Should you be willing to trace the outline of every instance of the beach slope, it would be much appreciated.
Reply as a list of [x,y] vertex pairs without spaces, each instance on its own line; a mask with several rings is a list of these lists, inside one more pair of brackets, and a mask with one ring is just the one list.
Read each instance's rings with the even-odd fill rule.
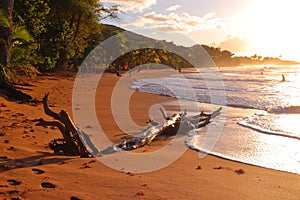
[[[200,159],[198,152],[189,149],[175,162],[160,170],[144,174],[112,169],[93,158],[81,158],[74,156],[55,155],[47,146],[48,142],[55,138],[61,137],[58,128],[36,126],[35,119],[42,118],[49,121],[53,120],[44,114],[41,104],[37,105],[19,104],[7,101],[0,96],[0,199],[9,199],[15,198],[24,199],[116,199],[120,200],[127,199],[210,199],[300,199],[300,175],[282,172],[248,165],[223,159],[208,155]],[[56,111],[63,109],[72,114],[72,91],[75,77],[43,76],[39,78],[29,86],[24,86],[23,91],[40,100],[41,100],[46,92],[50,92],[49,103],[52,109]],[[104,74],[101,80],[101,89],[96,96],[96,109],[100,124],[108,138],[114,143],[120,141],[123,133],[117,126],[111,113],[110,98],[114,87],[119,78],[112,74]],[[168,97],[135,92],[130,101],[130,113],[137,124],[144,126],[149,117],[148,109],[153,105],[174,100]],[[145,146],[137,152],[141,153],[156,150],[169,142],[163,141],[158,141],[149,146]],[[248,116],[245,109],[232,109],[232,114],[238,117]]]

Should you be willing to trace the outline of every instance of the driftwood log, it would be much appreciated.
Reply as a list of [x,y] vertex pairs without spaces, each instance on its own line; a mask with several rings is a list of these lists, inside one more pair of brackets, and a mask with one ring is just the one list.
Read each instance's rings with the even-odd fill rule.
[[178,114],[174,114],[168,117],[162,109],[160,109],[166,121],[159,123],[153,120],[149,120],[150,126],[140,134],[138,136],[127,139],[122,141],[115,146],[123,150],[132,150],[143,146],[151,143],[155,139],[159,136],[167,134],[168,135],[185,134],[194,129],[200,128],[205,126],[211,122],[210,120],[215,117],[221,114],[222,107],[210,114],[207,114],[202,111],[199,115],[188,117],[186,111],[182,113]]
[[[207,114],[202,111],[199,115],[188,117],[186,111],[179,114],[174,114],[171,116],[167,116],[164,111],[160,109],[165,119],[161,124],[153,120],[149,120],[149,126],[137,136],[126,139],[115,145],[114,146],[122,150],[130,151],[143,146],[149,144],[159,136],[162,135],[168,135],[185,134],[191,130],[203,127],[210,123],[211,119],[221,114],[222,107],[210,114]],[[50,149],[57,153],[62,153],[66,155],[77,155],[83,157],[90,157],[94,155],[102,153],[95,147],[87,134],[76,127],[66,111],[62,110],[58,114],[50,109],[48,103],[49,92],[43,97],[43,106],[45,114],[55,119],[57,121],[46,121],[42,119],[35,120],[39,126],[54,126],[58,128],[62,134],[63,138],[56,139],[52,140],[49,144]],[[86,149],[89,148],[89,151]]]
[[55,112],[50,109],[48,103],[48,99],[49,93],[48,93],[44,96],[43,100],[43,104],[44,112],[49,116],[50,116],[56,120],[57,121],[53,121],[49,122],[42,119],[34,120],[38,122],[37,126],[53,126],[58,128],[62,134],[63,138],[56,139],[52,140],[49,144],[50,149],[54,151],[56,153],[62,153],[66,155],[75,155],[83,157],[90,157],[90,155],[82,141],[82,137],[87,136],[86,134],[81,131],[77,128],[75,126],[73,122],[66,111],[62,110],[58,113]]

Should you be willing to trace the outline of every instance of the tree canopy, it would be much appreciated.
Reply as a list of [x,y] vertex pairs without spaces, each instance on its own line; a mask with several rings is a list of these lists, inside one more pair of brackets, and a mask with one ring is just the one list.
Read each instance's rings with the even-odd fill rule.
[[114,6],[107,8],[102,5],[98,0],[62,0],[5,0],[0,2],[0,37],[2,58],[0,60],[1,64],[0,68],[3,75],[8,78],[14,81],[18,73],[30,75],[35,74],[37,70],[42,71],[52,71],[78,68],[84,58],[93,47],[95,47],[103,38],[102,32],[103,28],[99,20],[111,17],[116,19],[118,11],[118,7]]

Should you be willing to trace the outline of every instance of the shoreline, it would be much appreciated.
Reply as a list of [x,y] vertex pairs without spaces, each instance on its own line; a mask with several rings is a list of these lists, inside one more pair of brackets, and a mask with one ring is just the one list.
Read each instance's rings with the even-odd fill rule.
[[[295,174],[300,176],[300,174],[295,172],[288,171],[277,169],[272,168],[270,167],[266,167],[250,163],[245,162],[238,160],[234,160],[236,159],[220,155],[216,153],[210,152],[206,152],[202,150],[200,150],[194,147],[190,147],[186,147],[201,154],[206,154],[215,157],[226,160],[243,164],[261,168],[271,170],[279,171],[279,172]],[[243,118],[248,117],[258,112],[263,110],[251,108],[241,108],[233,106],[225,106],[222,108],[226,107],[226,113],[232,113],[227,116],[227,117],[235,119],[236,118]],[[245,128],[245,130],[252,130],[258,132],[262,134],[277,136],[278,137],[282,135],[271,134],[267,132],[263,132],[251,127],[243,125],[238,122],[235,124],[242,129]],[[204,110],[212,110],[208,108],[215,107],[213,108],[222,107],[219,105],[212,104],[206,103],[200,103],[198,104],[202,105]],[[176,108],[176,106],[172,105],[174,100],[169,100],[169,105],[171,104],[170,108],[175,107],[175,109],[173,110],[181,110],[178,108]],[[289,137],[287,138],[298,139],[297,137]],[[183,100],[188,102],[190,100]],[[169,98],[173,99],[175,98],[171,97]]]
[[[52,121],[44,113],[41,105],[36,107],[8,102],[0,97],[5,106],[0,108],[3,121],[0,131],[6,134],[0,138],[1,142],[9,139],[9,143],[0,143],[1,156],[6,156],[12,160],[0,160],[1,172],[2,177],[0,183],[4,187],[0,187],[0,198],[20,197],[24,199],[50,199],[54,198],[67,199],[72,196],[83,199],[212,199],[297,199],[300,185],[300,176],[296,174],[269,169],[229,160],[212,155],[207,155],[203,158],[199,159],[199,152],[188,148],[181,157],[163,169],[145,174],[137,174],[130,172],[114,170],[97,161],[89,163],[92,159],[55,155],[44,146],[55,137],[61,137],[57,129],[39,127],[29,120],[41,118]],[[41,100],[45,92],[50,92],[49,101],[55,111],[63,109],[72,114],[72,90],[74,78],[40,77],[33,83],[34,87],[24,91]],[[111,111],[110,101],[106,98],[111,96],[114,85],[119,79],[114,74],[105,74],[101,80],[101,90],[96,95],[96,108],[97,116],[108,138],[114,143],[119,142],[124,135],[114,120]],[[134,92],[130,100],[129,106],[131,116],[135,123],[142,127],[146,126],[145,122],[149,117],[149,110],[157,110],[153,105],[165,105],[169,112],[176,111],[176,102],[173,98],[151,94]],[[152,144],[144,147],[137,151],[142,153],[156,150],[169,143],[156,141]],[[232,118],[247,115],[237,108],[225,108]],[[41,187],[40,182],[50,182],[56,185],[54,189]],[[3,169],[4,164],[22,164],[23,166],[10,169]],[[12,186],[8,183],[7,179],[13,179],[23,182],[19,185]],[[32,168],[43,170],[44,174],[34,174]],[[245,174],[237,175],[234,170],[245,169]],[[88,163],[91,168],[82,168],[84,163]],[[7,150],[11,146],[15,147],[15,151]],[[16,127],[11,127],[14,121]],[[8,193],[15,190],[15,193]],[[202,169],[197,169],[199,165]]]

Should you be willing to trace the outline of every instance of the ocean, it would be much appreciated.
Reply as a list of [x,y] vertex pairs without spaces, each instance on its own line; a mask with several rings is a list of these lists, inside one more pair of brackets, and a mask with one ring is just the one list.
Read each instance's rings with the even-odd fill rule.
[[[249,164],[277,170],[300,174],[300,125],[296,124],[300,122],[300,65],[265,65],[263,66],[253,66],[225,67],[213,72],[209,70],[201,70],[201,73],[192,73],[174,74],[167,76],[139,78],[133,81],[131,88],[138,91],[174,97],[178,99],[183,99],[190,100],[194,102],[219,104],[221,106],[227,106],[246,109],[249,108],[257,109],[256,114],[243,118],[226,118],[222,119],[224,123],[218,123],[217,119],[208,126],[216,127],[222,125],[223,132],[219,136],[216,143],[213,148],[207,148],[205,144],[210,139],[215,141],[217,138],[209,137],[205,134],[206,128],[190,132],[186,140],[186,145],[190,148],[228,159]],[[134,73],[144,73],[132,71],[132,77],[134,77]]]

